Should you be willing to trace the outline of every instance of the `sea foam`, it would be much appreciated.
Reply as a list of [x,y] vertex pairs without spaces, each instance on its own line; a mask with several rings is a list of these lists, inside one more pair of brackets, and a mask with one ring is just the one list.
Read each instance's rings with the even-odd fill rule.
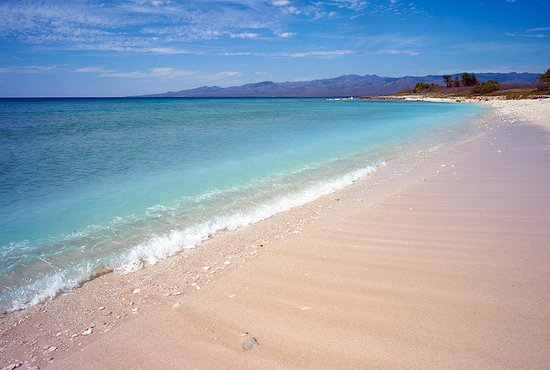
[[[145,242],[137,245],[121,255],[113,258],[109,266],[98,265],[90,262],[76,265],[69,269],[57,271],[30,284],[20,287],[15,291],[8,307],[0,307],[0,311],[6,312],[27,308],[54,297],[60,292],[74,289],[97,275],[97,271],[114,271],[121,274],[133,273],[147,264],[152,265],[185,249],[195,248],[204,241],[221,231],[232,230],[261,221],[281,212],[285,212],[339,190],[376,171],[378,167],[385,166],[385,161],[375,166],[368,166],[329,180],[323,181],[291,194],[279,196],[258,206],[227,214],[218,215],[204,222],[189,226],[181,230],[173,230],[165,235],[154,236]],[[153,207],[154,210],[162,210],[162,207]]]
[[372,173],[380,166],[385,166],[385,161],[376,166],[368,166],[333,179],[321,182],[296,193],[277,197],[271,201],[248,210],[239,211],[226,215],[219,215],[205,222],[190,226],[182,230],[173,230],[166,235],[156,236],[144,243],[138,245],[113,262],[115,272],[122,273],[128,273],[133,272],[143,267],[144,263],[154,264],[161,260],[173,255],[184,249],[195,248],[202,242],[220,231],[232,230],[264,220],[278,213],[288,211],[296,207],[307,203],[346,187],[359,179]]

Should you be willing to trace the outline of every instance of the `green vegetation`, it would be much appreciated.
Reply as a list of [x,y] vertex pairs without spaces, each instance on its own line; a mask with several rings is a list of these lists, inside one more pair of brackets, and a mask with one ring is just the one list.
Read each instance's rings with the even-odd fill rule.
[[479,83],[475,74],[465,73],[463,73],[462,76],[461,81],[463,86],[475,86],[479,84]]
[[491,93],[500,90],[500,85],[497,81],[493,80],[489,80],[487,81],[482,83],[475,86],[472,91],[472,94],[477,95],[483,95]]
[[433,90],[436,86],[433,82],[432,84],[427,84],[422,82],[418,82],[415,87],[413,91],[413,93],[417,93],[429,90]]
[[454,80],[453,81],[453,87],[457,88],[460,87],[460,82],[458,78],[458,76],[455,76]]
[[443,75],[442,77],[445,83],[447,88],[451,88],[453,85],[453,81],[451,76],[449,75]]
[[442,75],[444,85],[432,83],[418,82],[415,87],[398,93],[397,95],[421,95],[426,97],[455,99],[468,98],[476,98],[480,100],[487,100],[493,97],[499,97],[505,99],[526,99],[533,98],[548,97],[550,93],[550,69],[549,69],[538,77],[539,85],[520,82],[502,83],[502,84],[495,80],[489,80],[481,83],[473,73],[463,73],[460,75]]
[[538,80],[541,84],[546,85],[550,85],[550,69],[547,69],[546,72],[545,72],[538,77]]
[[468,87],[471,86],[475,86],[479,84],[479,82],[475,74],[465,73],[463,73],[460,81],[457,75],[456,77],[455,75],[454,80],[451,75],[443,75],[442,77],[445,83],[446,87],[446,88],[450,88],[464,86]]

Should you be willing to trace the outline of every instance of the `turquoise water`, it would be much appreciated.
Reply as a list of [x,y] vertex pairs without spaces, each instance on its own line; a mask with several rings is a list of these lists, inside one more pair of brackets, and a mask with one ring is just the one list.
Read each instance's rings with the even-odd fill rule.
[[0,312],[25,307],[55,295],[58,291],[76,286],[103,267],[121,272],[135,271],[145,263],[154,263],[185,248],[191,248],[218,231],[242,226],[315,199],[340,188],[373,171],[387,160],[419,148],[428,148],[467,131],[473,118],[481,114],[481,108],[475,105],[436,103],[337,101],[314,99],[52,99],[48,100],[0,100],[0,266]]

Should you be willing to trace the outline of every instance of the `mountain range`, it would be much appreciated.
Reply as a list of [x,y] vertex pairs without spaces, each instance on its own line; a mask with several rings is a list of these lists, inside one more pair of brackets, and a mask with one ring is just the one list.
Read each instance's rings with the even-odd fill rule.
[[[144,96],[145,97],[169,98],[190,97],[333,97],[356,96],[369,96],[395,94],[400,91],[414,87],[418,82],[443,84],[442,75],[431,75],[420,77],[411,76],[397,77],[382,77],[375,75],[344,75],[339,77],[326,79],[320,79],[309,81],[285,82],[277,82],[267,81],[230,87],[207,86],[191,89]],[[479,81],[495,80],[500,83],[519,84],[535,84],[538,74],[533,73],[514,73],[480,73],[475,75]],[[460,79],[461,73],[451,77],[458,76]]]

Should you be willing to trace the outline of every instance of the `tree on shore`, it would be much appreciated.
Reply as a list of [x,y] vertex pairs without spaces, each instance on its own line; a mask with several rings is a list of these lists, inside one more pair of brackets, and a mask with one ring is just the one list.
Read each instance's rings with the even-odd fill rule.
[[455,76],[454,80],[453,81],[453,87],[460,87],[460,82],[458,76]]
[[546,85],[550,85],[550,69],[547,69],[546,72],[545,72],[539,76],[538,77],[537,79],[541,84]]
[[451,76],[449,75],[443,75],[442,77],[445,83],[447,88],[451,88],[453,85],[453,81]]
[[474,86],[478,84],[479,83],[476,76],[472,73],[473,74],[467,73],[463,73],[462,76],[462,85],[465,86]]

